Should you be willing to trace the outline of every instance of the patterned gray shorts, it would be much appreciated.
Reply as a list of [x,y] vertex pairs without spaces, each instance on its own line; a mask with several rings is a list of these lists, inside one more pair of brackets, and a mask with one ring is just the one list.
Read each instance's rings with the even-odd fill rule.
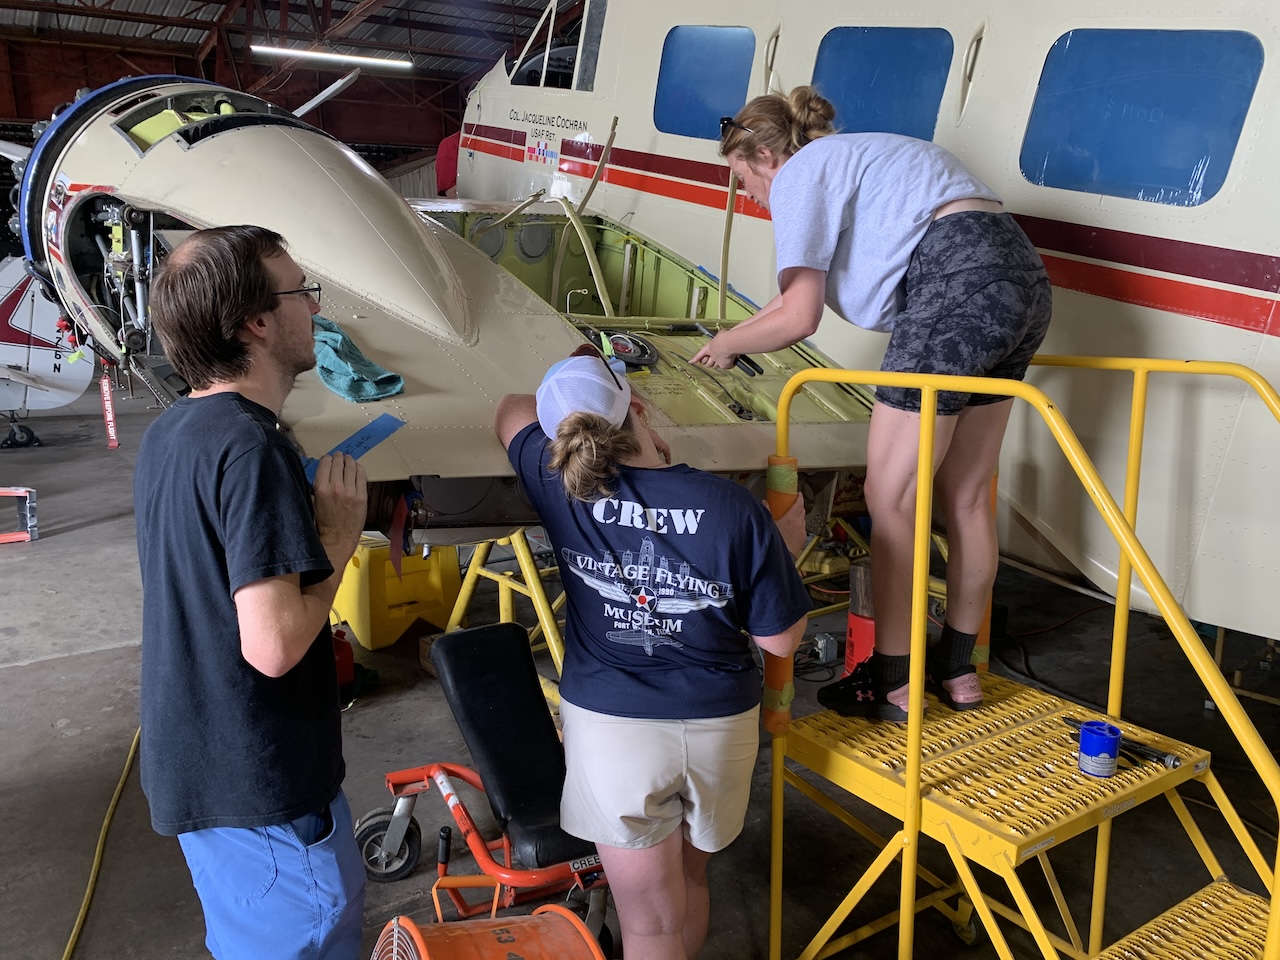
[[[881,371],[976,376],[1022,380],[1031,359],[1045,337],[1051,314],[1051,288],[1042,260],[1011,214],[969,211],[949,214],[933,222],[912,254],[905,280],[906,304],[896,319]],[[1002,396],[939,391],[937,406],[939,415],[958,415],[965,406],[988,404],[1008,399]],[[900,410],[920,410],[920,390],[880,386],[875,393],[877,401]]]

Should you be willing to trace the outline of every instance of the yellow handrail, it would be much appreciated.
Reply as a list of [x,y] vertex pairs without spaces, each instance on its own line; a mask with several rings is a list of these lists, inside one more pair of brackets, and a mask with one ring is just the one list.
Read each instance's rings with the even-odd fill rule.
[[[917,477],[933,476],[933,440],[937,393],[939,389],[1024,399],[1038,411],[1119,544],[1124,558],[1134,569],[1275,802],[1280,808],[1280,768],[1145,550],[1126,516],[1106,487],[1076,435],[1052,401],[1037,387],[1018,381],[985,378],[822,369],[801,370],[788,381],[779,398],[777,420],[777,457],[789,456],[789,409],[794,396],[809,383],[854,383],[912,388],[921,390],[921,419]],[[920,829],[925,619],[928,577],[928,535],[932,503],[932,483],[917,483],[915,542],[916,557],[913,565],[910,688],[902,841],[903,851],[899,960],[910,960],[912,953],[916,863]],[[1257,373],[1239,365],[1208,362],[1110,358],[1037,357],[1041,365],[1177,372],[1226,373],[1248,381],[1280,419],[1280,397]],[[1262,960],[1280,960],[1280,913],[1275,908],[1280,879],[1278,871],[1271,880],[1268,934]]]
[[[1040,366],[1132,372],[1134,376],[1124,486],[1124,515],[1130,526],[1136,529],[1141,466],[1150,373],[1234,376],[1250,385],[1280,423],[1280,394],[1254,370],[1240,364],[1216,361],[1194,361],[1163,359],[1045,355],[1035,357],[1031,363]],[[1132,570],[1127,556],[1122,553],[1118,562],[1111,665],[1107,712],[1118,717],[1122,708],[1124,675],[1126,665]],[[1091,914],[1089,952],[1096,953],[1101,950],[1108,881],[1108,864],[1113,822],[1109,820],[1098,826]]]

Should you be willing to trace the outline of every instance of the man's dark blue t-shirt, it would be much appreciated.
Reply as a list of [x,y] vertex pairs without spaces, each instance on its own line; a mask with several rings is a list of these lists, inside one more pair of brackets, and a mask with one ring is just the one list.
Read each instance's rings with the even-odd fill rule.
[[613,495],[593,503],[568,500],[558,474],[548,469],[548,440],[536,422],[518,434],[509,445],[508,455],[553,544],[568,602],[561,695],[574,705],[604,714],[641,719],[696,719],[735,715],[761,702],[761,679],[743,630],[754,636],[779,635],[806,615],[811,604],[773,520],[749,491],[729,480],[679,464],[661,469],[621,467]]
[[322,808],[336,796],[344,774],[335,660],[327,622],[301,661],[281,678],[267,677],[242,658],[234,593],[242,586],[274,576],[300,574],[303,587],[324,580],[333,572],[316,530],[309,488],[297,454],[270,411],[233,392],[180,400],[149,427],[139,448],[134,485],[137,536],[143,588],[141,777],[156,831],[168,835],[212,827],[250,827],[282,823]]

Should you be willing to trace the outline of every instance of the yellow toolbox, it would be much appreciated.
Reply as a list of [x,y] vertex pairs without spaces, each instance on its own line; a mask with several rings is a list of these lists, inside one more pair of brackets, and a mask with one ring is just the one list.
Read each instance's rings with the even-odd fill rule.
[[428,558],[406,554],[402,559],[400,577],[391,563],[389,542],[382,538],[363,537],[347,567],[332,606],[331,619],[335,623],[345,621],[360,644],[370,650],[392,645],[419,618],[443,629],[447,624],[461,586],[457,547],[434,547]]

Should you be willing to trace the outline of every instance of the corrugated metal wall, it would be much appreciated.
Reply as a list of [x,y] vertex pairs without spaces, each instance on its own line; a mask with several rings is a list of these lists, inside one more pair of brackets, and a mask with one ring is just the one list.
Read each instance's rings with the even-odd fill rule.
[[385,171],[384,174],[391,185],[401,196],[408,198],[433,198],[437,196],[435,172],[435,160],[433,159]]

